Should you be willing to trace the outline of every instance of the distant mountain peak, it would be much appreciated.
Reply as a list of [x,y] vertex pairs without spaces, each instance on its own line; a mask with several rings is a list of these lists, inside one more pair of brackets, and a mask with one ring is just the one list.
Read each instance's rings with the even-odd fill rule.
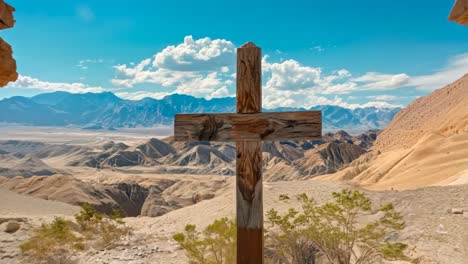
[[[235,112],[235,98],[231,97],[206,99],[184,94],[174,94],[168,95],[161,99],[146,98],[139,100],[128,100],[120,98],[111,92],[74,94],[66,92],[53,92],[38,95],[30,98],[22,97],[13,97],[8,99],[0,100],[0,122],[47,126],[60,126],[73,125],[88,128],[112,129],[117,128],[150,127],[161,124],[168,125],[172,124],[176,113],[210,113]],[[362,131],[375,128],[381,129],[389,123],[400,109],[380,109],[375,107],[351,109],[330,105],[321,105],[310,108],[314,110],[319,110],[323,111],[324,129],[337,130],[341,129]],[[267,109],[266,112],[277,111],[306,111],[304,108],[283,107],[274,109]]]

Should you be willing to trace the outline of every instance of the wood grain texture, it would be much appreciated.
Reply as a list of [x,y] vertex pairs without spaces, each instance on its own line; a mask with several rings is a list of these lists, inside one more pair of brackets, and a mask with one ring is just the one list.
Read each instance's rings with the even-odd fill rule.
[[[237,152],[236,167],[236,194],[237,232],[237,264],[263,264],[263,200],[262,167],[262,144],[257,135],[253,141],[240,140],[236,141]],[[250,41],[237,50],[237,114],[234,118],[235,125],[229,130],[235,133],[227,133],[241,138],[246,134],[254,135],[247,132],[262,132],[254,129],[260,123],[265,124],[269,122],[259,122],[258,117],[262,116],[261,112],[262,104],[261,81],[261,49],[257,47]],[[219,125],[216,117],[210,118],[215,126]],[[233,128],[241,129],[243,126],[247,131],[242,132]],[[244,121],[237,122],[239,117],[243,117]],[[218,129],[211,130],[218,134]]]
[[236,141],[237,153],[236,165],[237,183],[237,191],[238,195],[237,204],[237,220],[238,226],[249,228],[259,228],[263,226],[262,199],[262,154],[261,147],[262,143],[259,141]]
[[254,229],[238,227],[237,230],[238,234],[237,235],[241,240],[237,239],[237,264],[259,264],[263,263],[264,252],[263,243],[263,229]]
[[252,141],[259,140],[264,141],[287,140],[296,140],[317,139],[321,137],[321,129],[322,127],[320,111],[309,111],[305,112],[252,113],[248,114],[180,114],[175,116],[174,131],[176,141],[219,141],[224,142],[241,140],[246,141]]
[[236,105],[237,113],[256,113],[261,112],[262,102],[261,79],[261,49],[251,42],[249,42],[237,49],[237,77],[236,99],[237,97]]

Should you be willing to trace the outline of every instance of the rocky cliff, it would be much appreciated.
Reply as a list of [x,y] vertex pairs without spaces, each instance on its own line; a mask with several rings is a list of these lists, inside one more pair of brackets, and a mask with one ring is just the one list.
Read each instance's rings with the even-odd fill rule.
[[[16,81],[18,75],[16,71],[16,62],[12,56],[12,47],[1,38],[0,39],[0,88],[6,85],[12,81]],[[14,27],[15,21],[13,17],[14,8],[6,3],[2,0],[0,0],[0,30]]]

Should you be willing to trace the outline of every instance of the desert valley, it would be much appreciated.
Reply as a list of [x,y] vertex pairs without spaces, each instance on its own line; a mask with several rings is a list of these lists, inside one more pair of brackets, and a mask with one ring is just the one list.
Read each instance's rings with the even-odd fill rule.
[[[248,6],[238,1],[113,1],[112,7],[103,1],[13,1],[14,7],[0,0],[0,199],[0,264],[264,264],[468,264],[468,55],[467,50],[468,0],[442,1],[345,1],[249,2]],[[258,45],[244,40],[253,38]]]
[[[13,132],[10,139],[3,138],[0,142],[0,185],[2,202],[0,206],[2,230],[11,222],[20,224],[17,232],[1,234],[0,263],[25,263],[18,246],[28,238],[33,228],[58,216],[70,218],[79,211],[79,206],[88,203],[102,213],[111,213],[115,208],[123,212],[125,223],[134,230],[122,244],[112,249],[85,252],[78,256],[79,263],[186,263],[186,255],[171,238],[173,234],[182,230],[187,223],[202,227],[221,217],[233,217],[235,210],[235,146],[228,143],[193,143],[175,142],[171,136],[155,138],[125,137],[115,141],[89,142],[82,138],[75,142],[61,143],[45,140],[40,141],[15,140]],[[321,202],[327,201],[333,191],[348,188],[363,190],[375,202],[392,202],[403,215],[407,225],[395,239],[414,246],[411,256],[422,258],[422,263],[464,263],[468,255],[468,150],[468,74],[454,83],[435,91],[431,95],[418,99],[399,112],[386,128],[351,135],[344,131],[327,132],[321,140],[269,142],[263,144],[264,196],[266,209],[273,208],[282,210],[299,205],[294,200],[278,201],[280,195],[293,196],[304,192]]]

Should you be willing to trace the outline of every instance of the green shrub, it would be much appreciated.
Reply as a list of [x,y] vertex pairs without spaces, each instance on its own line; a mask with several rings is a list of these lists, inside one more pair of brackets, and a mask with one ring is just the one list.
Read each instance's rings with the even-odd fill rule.
[[408,246],[402,243],[394,243],[386,240],[390,235],[404,228],[405,224],[400,214],[394,208],[392,204],[386,204],[374,210],[372,203],[362,192],[349,190],[333,193],[334,201],[320,206],[311,198],[304,194],[300,195],[298,199],[302,206],[302,213],[292,209],[281,216],[274,208],[267,213],[268,220],[275,229],[268,231],[269,238],[272,242],[272,246],[279,250],[274,250],[276,259],[293,259],[293,263],[311,263],[302,261],[295,256],[302,256],[308,251],[312,250],[319,256],[331,263],[338,264],[361,263],[376,263],[382,260],[395,260],[414,261],[404,254]]
[[225,218],[222,219],[216,220],[210,225],[205,228],[203,232],[198,232],[195,225],[187,225],[183,233],[178,233],[173,236],[173,238],[186,252],[190,264],[214,264],[235,263],[236,259],[236,223],[232,220]]
[[85,250],[93,245],[101,248],[114,246],[126,235],[130,232],[121,219],[120,212],[115,211],[111,216],[107,217],[100,214],[88,204],[84,204],[81,211],[75,215],[76,223],[60,218],[56,218],[51,224],[44,224],[40,227],[34,230],[31,238],[20,246],[21,251],[30,258],[30,262],[47,263],[71,263],[71,258],[75,252]]
[[103,221],[103,216],[96,211],[92,206],[86,203],[82,205],[82,209],[79,213],[75,215],[75,219],[82,229],[86,230],[89,228],[93,227],[99,223]]
[[75,234],[71,228],[70,222],[62,218],[56,218],[51,224],[44,224],[40,227],[34,230],[33,236],[26,242],[20,245],[21,251],[38,262],[50,263],[57,262],[57,259],[65,259],[68,252],[84,249],[83,239]]
[[[371,202],[362,192],[346,190],[333,194],[333,201],[322,205],[316,204],[314,200],[303,194],[297,197],[303,210],[290,209],[282,215],[272,208],[267,214],[267,220],[271,225],[265,232],[265,263],[300,264],[328,263],[337,264],[348,264],[379,263],[383,260],[398,260],[418,262],[405,255],[408,245],[401,243],[388,241],[388,237],[404,228],[405,224],[401,216],[390,203],[374,209]],[[236,226],[235,221],[223,218],[215,221],[200,233],[194,225],[187,225],[183,232],[175,234],[173,238],[185,252],[191,264],[231,264],[236,262]],[[280,196],[283,201],[285,196]]]
[[121,215],[119,211],[114,210],[112,215],[105,217],[97,212],[94,208],[88,204],[84,204],[81,211],[75,215],[75,219],[79,225],[81,229],[81,233],[89,240],[95,240],[97,245],[100,247],[109,247],[113,246],[123,237],[129,233],[129,229],[123,226],[118,226],[124,224],[121,219]]

